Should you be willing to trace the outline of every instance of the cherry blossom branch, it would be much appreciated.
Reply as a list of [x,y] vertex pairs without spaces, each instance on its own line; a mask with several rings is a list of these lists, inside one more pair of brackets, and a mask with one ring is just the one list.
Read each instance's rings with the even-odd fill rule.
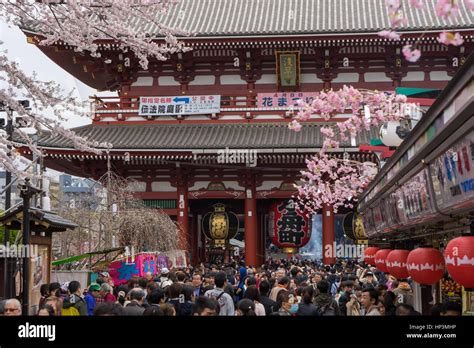
[[311,104],[307,104],[301,100],[297,102],[300,109],[288,127],[297,132],[301,130],[302,126],[301,122],[307,121],[315,114],[319,115],[327,121],[331,121],[337,113],[343,113],[350,109],[352,116],[345,121],[325,126],[320,129],[324,139],[320,152],[310,160],[306,161],[307,169],[301,172],[301,183],[298,187],[298,199],[300,210],[312,213],[316,212],[326,205],[330,205],[335,213],[342,207],[352,208],[360,195],[374,177],[377,171],[376,165],[368,161],[363,163],[345,158],[341,160],[330,155],[330,151],[340,149],[340,142],[346,140],[351,136],[355,136],[362,131],[366,131],[390,121],[400,121],[409,118],[410,109],[406,108],[407,96],[368,90],[357,90],[350,86],[344,86],[338,91],[318,92]]
[[[191,51],[176,36],[187,36],[191,33],[166,26],[160,22],[160,15],[166,13],[170,6],[176,4],[177,0],[146,1],[126,0],[119,1],[101,0],[88,1],[84,0],[70,1],[55,1],[47,0],[39,1],[17,0],[0,2],[0,17],[9,23],[14,24],[35,32],[42,37],[38,44],[47,46],[59,43],[64,43],[74,47],[77,52],[88,52],[92,57],[101,58],[98,44],[99,40],[106,39],[112,40],[124,52],[132,52],[139,61],[142,68],[147,71],[150,57],[162,61],[167,60],[169,54]],[[156,27],[156,32],[148,33],[142,30],[152,25]],[[135,24],[139,18],[140,26]]]
[[[379,32],[379,36],[386,38],[390,40],[399,41],[402,35],[394,31],[403,24],[407,24],[408,20],[405,16],[403,10],[403,6],[401,0],[385,0],[386,5],[390,19],[391,29]],[[460,11],[460,0],[436,0],[435,9],[436,15],[442,19],[453,19],[457,17]],[[416,47],[426,32],[425,30],[413,45],[408,44],[403,47],[402,52],[405,58],[410,62],[417,62],[421,56],[421,50]],[[447,46],[449,45],[458,46],[462,45],[464,41],[461,35],[458,33],[447,31],[442,31],[438,37],[438,42]],[[409,0],[410,5],[418,10],[425,10],[425,0]],[[474,11],[474,0],[464,0],[465,7],[470,11]]]
[[[64,127],[60,122],[67,119],[68,114],[76,116],[89,116],[85,109],[85,105],[72,97],[72,93],[64,94],[59,85],[52,82],[43,82],[37,79],[36,75],[28,76],[19,68],[18,64],[9,60],[5,52],[0,51],[0,80],[7,86],[0,89],[0,101],[9,118],[13,115],[22,120],[22,126],[32,128],[40,133],[48,130],[53,134],[69,140],[75,148],[81,151],[98,154],[102,153],[101,148],[110,148],[110,144],[94,142],[76,135],[70,130]],[[2,167],[22,178],[31,175],[22,169],[22,164],[27,162],[20,155],[19,148],[27,148],[38,157],[43,157],[42,151],[21,128],[15,128],[16,139],[9,139],[4,131],[0,136],[0,156]],[[26,98],[32,101],[33,105],[31,109],[24,106],[17,100]],[[46,116],[47,111],[51,113],[53,117]]]

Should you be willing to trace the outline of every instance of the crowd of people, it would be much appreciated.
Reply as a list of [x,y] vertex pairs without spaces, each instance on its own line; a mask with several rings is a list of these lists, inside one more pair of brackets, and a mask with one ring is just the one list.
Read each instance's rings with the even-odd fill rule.
[[[340,260],[334,266],[326,266],[311,260],[268,260],[262,267],[254,268],[238,262],[215,265],[201,265],[178,270],[163,268],[157,276],[148,272],[144,278],[133,277],[124,284],[114,284],[112,277],[106,272],[99,273],[98,278],[84,290],[78,281],[44,284],[41,288],[41,298],[37,315],[42,316],[235,316],[412,316],[421,314],[414,309],[414,296],[409,279],[396,279],[362,263]],[[462,312],[460,303],[448,302],[434,305],[431,310],[432,316],[460,316]],[[21,315],[21,304],[16,298],[0,302],[0,315]]]

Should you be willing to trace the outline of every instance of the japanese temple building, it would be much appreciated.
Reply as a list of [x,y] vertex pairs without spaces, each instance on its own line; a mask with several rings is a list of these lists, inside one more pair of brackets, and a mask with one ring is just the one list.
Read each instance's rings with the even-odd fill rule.
[[[305,167],[305,160],[318,152],[322,144],[321,128],[326,122],[316,115],[297,133],[287,129],[297,99],[310,99],[315,92],[350,85],[359,88],[393,91],[397,88],[442,90],[474,48],[474,17],[461,1],[460,16],[445,23],[435,16],[433,7],[421,15],[404,1],[410,25],[404,27],[401,42],[390,41],[377,35],[379,31],[390,26],[384,0],[283,0],[261,1],[235,0],[187,0],[176,4],[163,18],[164,24],[198,34],[181,39],[194,49],[186,53],[173,55],[165,62],[151,61],[147,71],[142,70],[135,57],[119,50],[117,44],[102,39],[99,59],[74,51],[73,47],[59,44],[48,47],[38,45],[39,49],[61,67],[92,88],[119,92],[117,97],[95,98],[93,124],[74,129],[76,133],[94,140],[113,143],[110,153],[111,168],[119,175],[137,180],[136,194],[149,206],[160,207],[178,221],[187,240],[191,263],[206,259],[201,220],[218,203],[224,203],[227,210],[236,213],[243,223],[246,263],[256,265],[264,259],[268,236],[268,209],[275,201],[292,197],[300,170]],[[108,156],[79,152],[61,138],[45,133],[38,138],[46,154],[45,162],[48,167],[74,175],[99,179],[107,170]],[[355,160],[379,162],[376,153],[360,151],[360,145],[370,145],[371,139],[378,138],[378,131],[361,133],[345,143],[337,156],[348,154]],[[436,39],[440,31],[456,28],[464,38],[464,45],[457,47],[440,45]],[[400,51],[403,44],[417,42],[423,53],[418,63],[408,63]],[[334,239],[334,215],[327,209],[323,219],[324,240]],[[37,45],[39,33],[24,27],[28,42]],[[428,107],[434,100],[410,98],[411,101]],[[153,35],[156,29],[148,26],[142,29]],[[343,121],[350,115],[341,114],[335,119]],[[135,25],[143,25],[138,18]]]

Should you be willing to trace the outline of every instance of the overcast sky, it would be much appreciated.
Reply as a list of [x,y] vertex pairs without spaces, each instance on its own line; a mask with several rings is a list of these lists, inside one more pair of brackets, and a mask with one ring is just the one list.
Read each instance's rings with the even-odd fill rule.
[[[54,81],[62,86],[66,93],[74,89],[76,90],[76,97],[82,100],[87,100],[89,96],[95,94],[102,95],[95,90],[89,87],[78,80],[57,65],[45,55],[34,45],[27,43],[25,35],[16,27],[9,28],[5,23],[0,21],[0,41],[3,41],[3,45],[0,45],[0,49],[4,50],[8,50],[8,56],[13,60],[19,63],[23,71],[31,74],[34,70],[38,75],[39,79],[45,81]],[[87,118],[71,116],[67,123],[65,124],[67,128],[71,128],[81,126],[92,122]]]
[[[45,55],[34,45],[27,43],[25,35],[16,27],[9,28],[4,22],[0,21],[0,41],[4,42],[0,46],[0,50],[7,50],[9,58],[17,62],[25,73],[29,74],[36,72],[39,79],[45,81],[54,81],[60,85],[67,94],[74,89],[76,97],[82,100],[88,100],[89,96],[94,94],[101,95],[105,93],[100,93],[84,84],[58,66]],[[92,123],[89,118],[71,115],[65,125],[68,129]],[[49,175],[56,176],[60,173],[48,169]]]

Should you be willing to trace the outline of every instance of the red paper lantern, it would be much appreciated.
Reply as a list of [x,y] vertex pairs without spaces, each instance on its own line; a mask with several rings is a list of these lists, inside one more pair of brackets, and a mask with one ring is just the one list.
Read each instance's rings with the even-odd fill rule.
[[375,264],[374,259],[375,261],[375,255],[380,249],[377,247],[369,247],[364,249],[364,262],[369,265],[373,265]]
[[419,248],[410,252],[407,259],[407,267],[408,273],[412,278],[415,281],[420,284],[429,285],[433,285],[443,277],[445,269],[445,262],[443,256],[439,250],[432,248]]
[[272,243],[276,246],[282,249],[283,252],[289,253],[296,253],[298,249],[304,246],[309,242],[311,235],[311,222],[309,217],[305,213],[298,211],[296,203],[292,200],[286,200],[282,201],[278,201],[273,204],[270,211],[270,216],[272,220]]
[[408,278],[409,276],[407,268],[407,258],[410,252],[411,251],[398,249],[399,250],[392,250],[387,256],[385,263],[389,273],[398,279]]
[[465,236],[463,237],[459,237],[454,239],[449,242],[445,250],[445,257],[446,267],[449,273],[454,280],[465,287],[467,289],[474,289],[474,236]]
[[390,249],[380,249],[382,250],[378,250],[375,255],[374,258],[375,265],[377,269],[385,273],[387,273],[389,272],[386,265],[386,262],[385,262],[388,255],[392,250]]

